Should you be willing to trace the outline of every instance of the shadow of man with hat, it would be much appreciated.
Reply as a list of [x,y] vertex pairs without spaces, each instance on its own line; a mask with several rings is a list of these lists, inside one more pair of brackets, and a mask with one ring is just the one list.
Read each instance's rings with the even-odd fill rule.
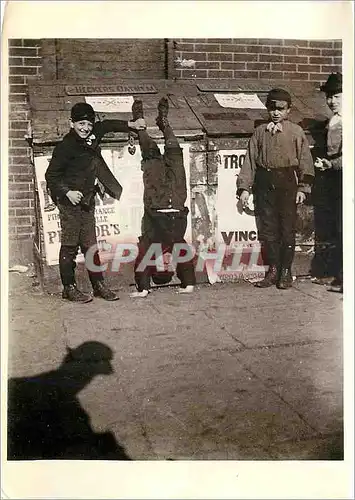
[[113,352],[107,345],[94,341],[88,341],[73,349],[67,347],[67,352],[60,366],[54,370],[29,377],[10,379],[8,383],[8,460],[81,459],[130,460],[123,447],[118,444],[112,432],[97,433],[91,428],[90,417],[82,407],[77,395],[98,375],[109,375],[113,373],[112,361]]

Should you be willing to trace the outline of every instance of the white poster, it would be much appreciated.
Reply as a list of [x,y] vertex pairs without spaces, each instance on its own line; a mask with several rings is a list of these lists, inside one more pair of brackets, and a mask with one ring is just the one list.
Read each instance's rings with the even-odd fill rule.
[[216,93],[214,96],[219,104],[219,105],[223,107],[245,109],[266,109],[265,106],[256,94],[246,94],[242,93],[232,94],[225,94]]
[[225,246],[225,257],[222,268],[218,275],[221,280],[233,279],[237,277],[243,277],[247,279],[256,278],[264,275],[264,269],[261,259],[257,227],[254,212],[253,197],[250,195],[249,206],[244,210],[236,199],[237,179],[245,157],[246,150],[220,150],[218,160],[218,181],[216,209],[217,213],[217,229],[216,240],[218,246]]
[[[119,149],[102,150],[102,155],[115,176],[123,187],[122,198],[118,201],[105,194],[103,201],[97,196],[95,197],[96,205],[95,209],[96,229],[96,234],[102,261],[104,262],[112,258],[112,253],[117,243],[136,243],[141,233],[141,221],[143,214],[143,188],[140,147],[136,145],[136,152],[132,156],[128,151],[128,146],[125,145]],[[58,265],[61,229],[58,209],[53,203],[46,190],[45,174],[51,156],[36,156],[35,165],[43,227],[46,261],[48,265]],[[185,143],[181,145],[183,151],[184,163],[187,180],[190,176],[189,157],[189,144]],[[191,244],[191,214],[189,214],[185,239]],[[190,192],[188,188],[186,206],[190,207]],[[104,243],[112,247],[112,251],[106,249]],[[80,254],[77,261],[84,259]],[[159,147],[163,151],[163,144]]]
[[132,106],[134,101],[133,96],[129,95],[121,96],[113,95],[115,96],[89,96],[85,97],[85,101],[92,106],[95,112],[103,112],[101,113],[109,112],[132,113]]

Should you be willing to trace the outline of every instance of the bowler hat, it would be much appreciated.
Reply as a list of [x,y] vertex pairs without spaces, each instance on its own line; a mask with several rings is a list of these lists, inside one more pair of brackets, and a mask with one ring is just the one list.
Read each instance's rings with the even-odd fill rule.
[[91,105],[85,102],[79,102],[74,105],[71,110],[71,118],[73,122],[81,121],[83,120],[87,120],[93,123],[95,123],[95,112]]
[[342,74],[338,72],[334,73],[331,73],[328,78],[326,82],[322,85],[321,84],[320,90],[326,93],[326,94],[330,94],[341,93],[342,91]]

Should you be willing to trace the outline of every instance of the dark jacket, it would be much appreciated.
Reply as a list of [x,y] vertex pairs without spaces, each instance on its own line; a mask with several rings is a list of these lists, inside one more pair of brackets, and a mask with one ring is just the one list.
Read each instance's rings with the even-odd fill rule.
[[54,202],[71,203],[65,195],[70,190],[77,190],[82,192],[84,196],[89,194],[94,191],[94,185],[96,177],[103,185],[107,193],[114,198],[119,199],[122,192],[122,187],[116,179],[103,159],[99,145],[104,135],[109,132],[129,132],[128,122],[120,120],[106,120],[95,123],[92,133],[90,137],[94,136],[90,145],[86,140],[79,137],[73,129],[65,135],[63,139],[54,149],[52,157],[45,175],[47,187]]

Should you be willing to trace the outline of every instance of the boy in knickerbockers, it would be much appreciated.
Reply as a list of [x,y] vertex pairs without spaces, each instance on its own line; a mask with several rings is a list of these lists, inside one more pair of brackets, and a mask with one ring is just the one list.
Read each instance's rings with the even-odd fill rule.
[[[72,301],[84,303],[92,300],[92,296],[81,292],[76,286],[75,277],[75,261],[79,246],[86,257],[90,249],[93,254],[93,262],[96,266],[100,266],[100,261],[97,245],[95,229],[95,196],[99,185],[111,196],[117,199],[121,196],[122,188],[111,172],[103,159],[99,145],[104,135],[109,132],[126,132],[146,126],[143,119],[135,123],[118,120],[106,120],[95,123],[95,113],[92,107],[83,101],[72,106],[70,124],[71,130],[55,148],[49,165],[45,175],[47,185],[53,200],[58,205],[61,225],[61,246],[59,256],[59,263],[60,273],[63,289],[62,298]],[[90,268],[90,259],[85,259],[90,280],[94,291],[94,295],[110,301],[117,300],[118,296],[106,286],[101,272],[93,272]],[[100,184],[96,184],[97,178]]]
[[291,104],[291,95],[283,89],[273,89],[268,93],[266,105],[269,115],[269,123],[258,126],[249,142],[246,157],[237,181],[237,193],[243,205],[247,206],[250,193],[254,194],[255,213],[259,223],[259,238],[262,243],[263,261],[269,267],[265,277],[261,282],[256,283],[256,287],[265,288],[276,284],[279,289],[286,289],[292,286],[292,280],[291,266],[294,258],[297,208],[297,204],[303,203],[310,190],[314,175],[314,166],[307,139],[301,127],[288,120]]
[[[148,134],[145,129],[137,131],[142,157],[142,163],[144,190],[144,213],[142,223],[142,234],[139,239],[138,247],[139,253],[134,265],[137,291],[130,295],[134,297],[146,297],[149,292],[151,278],[155,284],[162,284],[169,283],[174,275],[174,270],[171,269],[171,256],[175,243],[187,245],[184,237],[187,225],[187,219],[188,209],[185,205],[187,195],[186,178],[183,160],[183,154],[177,139],[168,121],[168,101],[165,97],[159,101],[156,123],[164,135],[165,143],[164,154],[161,154],[158,145]],[[187,262],[178,262],[176,268],[177,275],[181,282],[180,293],[191,293],[196,282],[193,262],[191,257]],[[161,249],[161,256],[164,262],[164,270],[159,270],[156,265],[143,266],[143,260],[152,244],[158,244]],[[143,119],[143,102],[137,99],[132,106],[133,120],[137,121]],[[187,255],[187,250],[181,250],[180,255]]]
[[342,234],[342,73],[332,73],[321,87],[321,91],[325,93],[326,103],[334,115],[325,123],[324,132],[324,141],[315,163],[317,171],[314,190],[314,210],[315,216],[316,250],[313,264],[315,277],[312,281],[318,284],[330,284],[329,291],[343,293],[343,257]]

